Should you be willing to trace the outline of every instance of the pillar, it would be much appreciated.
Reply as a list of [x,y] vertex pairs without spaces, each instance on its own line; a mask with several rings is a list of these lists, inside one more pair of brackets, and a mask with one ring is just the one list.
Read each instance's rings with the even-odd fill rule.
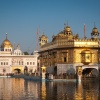
[[77,69],[77,71],[78,81],[81,81],[82,79],[82,66],[78,66]]
[[43,65],[41,68],[42,70],[41,71],[42,75],[42,79],[45,79],[46,69],[47,68]]

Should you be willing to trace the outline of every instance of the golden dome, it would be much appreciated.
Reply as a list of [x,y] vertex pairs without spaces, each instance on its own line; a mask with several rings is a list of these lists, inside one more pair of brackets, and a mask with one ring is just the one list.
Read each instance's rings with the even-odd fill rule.
[[48,36],[44,35],[44,32],[43,35],[39,38],[46,39],[48,38],[46,37]]
[[46,36],[44,34],[40,37],[45,38]]
[[92,30],[91,36],[99,36],[99,33],[97,28],[95,26]]
[[4,47],[12,47],[12,46],[11,42],[7,39],[7,33],[6,35],[6,39],[2,42],[1,46]]
[[68,35],[68,36],[73,34],[70,27],[68,26],[67,25],[64,29],[64,34]]
[[92,33],[98,33],[98,30],[95,26],[92,31]]
[[70,32],[71,30],[72,29],[68,26],[67,25],[64,29],[65,31]]

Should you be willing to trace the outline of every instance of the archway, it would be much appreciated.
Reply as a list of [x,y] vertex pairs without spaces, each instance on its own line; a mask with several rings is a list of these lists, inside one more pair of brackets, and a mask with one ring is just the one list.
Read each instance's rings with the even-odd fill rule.
[[15,68],[17,69],[14,69],[15,74],[17,74],[21,73],[21,70],[19,68]]
[[86,68],[82,70],[82,76],[85,77],[98,77],[99,74],[97,69],[95,68]]
[[77,66],[76,68],[76,72],[78,80],[81,81],[83,79],[94,79],[92,78],[97,79],[98,79],[99,75],[99,67],[96,65],[86,65],[82,66]]

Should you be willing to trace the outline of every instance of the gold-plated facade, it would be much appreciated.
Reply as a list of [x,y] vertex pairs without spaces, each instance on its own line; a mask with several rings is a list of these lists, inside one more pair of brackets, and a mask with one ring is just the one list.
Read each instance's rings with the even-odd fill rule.
[[[68,26],[64,27],[64,30],[59,33],[55,36],[53,34],[52,39],[52,41],[48,43],[48,42],[43,44],[42,46],[40,43],[40,62],[41,66],[44,65],[46,66],[48,71],[52,73],[57,73],[58,69],[57,70],[59,63],[60,65],[61,66],[66,66],[66,68],[64,67],[63,70],[67,70],[66,71],[71,68],[74,68],[76,71],[76,66],[93,65],[98,65],[99,67],[100,59],[100,44],[99,40],[100,41],[98,29],[95,26],[93,29],[91,34],[91,38],[87,39],[89,38],[84,38],[80,39],[78,34],[74,35],[73,34],[70,27]],[[44,40],[44,38],[41,37],[40,36],[41,41],[42,39]],[[48,40],[48,38],[45,38],[46,40],[44,41],[49,41]]]

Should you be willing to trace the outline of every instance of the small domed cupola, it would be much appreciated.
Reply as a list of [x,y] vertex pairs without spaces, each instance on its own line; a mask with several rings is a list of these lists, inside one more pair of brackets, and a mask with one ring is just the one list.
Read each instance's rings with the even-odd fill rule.
[[1,47],[1,51],[12,51],[13,46],[12,45],[10,41],[9,41],[7,37],[7,32],[6,34],[6,39],[2,42]]
[[20,49],[20,44],[18,44],[16,49],[14,51],[14,55],[22,55],[22,51]]
[[73,34],[71,30],[70,25],[69,27],[68,25],[64,27],[64,34],[70,36],[68,35],[72,35]]
[[39,39],[40,43],[40,47],[41,46],[45,44],[48,43],[48,39],[47,36],[44,35],[44,32],[43,34]]
[[96,39],[98,38],[99,34],[98,29],[94,26],[93,30],[92,28],[91,38]]

